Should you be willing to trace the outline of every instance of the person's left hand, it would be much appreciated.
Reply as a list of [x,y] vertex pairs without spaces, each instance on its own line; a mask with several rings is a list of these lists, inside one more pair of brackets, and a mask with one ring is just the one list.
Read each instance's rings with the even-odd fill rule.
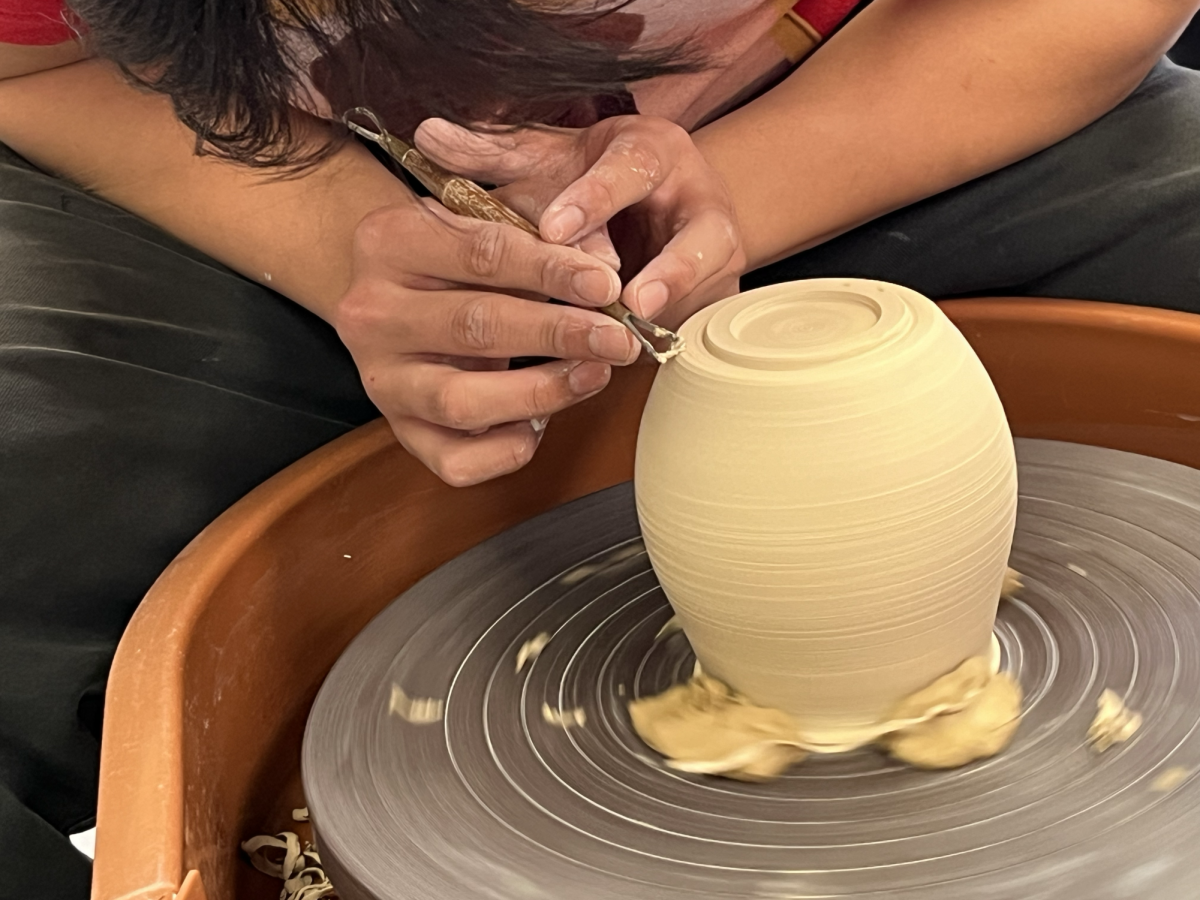
[[543,238],[551,243],[573,245],[621,268],[625,284],[621,299],[637,314],[674,328],[695,310],[737,292],[746,261],[732,200],[723,179],[706,161],[686,131],[668,120],[646,116],[624,116],[607,119],[585,129],[534,127],[515,130],[469,130],[440,119],[427,120],[416,130],[416,145],[432,159],[460,175],[500,186],[495,195],[539,226]]

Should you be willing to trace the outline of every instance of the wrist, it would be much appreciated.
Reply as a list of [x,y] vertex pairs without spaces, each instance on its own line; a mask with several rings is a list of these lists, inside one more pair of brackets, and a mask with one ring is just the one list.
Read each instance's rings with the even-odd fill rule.
[[[275,246],[263,248],[267,257],[275,260],[275,268],[243,273],[286,296],[331,324],[341,299],[349,289],[354,278],[356,234],[363,220],[382,209],[415,204],[419,201],[403,182],[381,165],[361,146],[349,145],[324,164],[320,170],[304,177],[314,179],[307,192],[311,195],[312,205],[304,214],[311,220],[303,229],[309,236],[308,250],[300,253],[294,236],[283,235]],[[406,236],[398,234],[393,239],[402,246]]]
[[770,210],[753,210],[746,208],[745,197],[739,195],[737,188],[741,180],[735,176],[739,172],[737,141],[731,130],[722,126],[723,121],[719,119],[692,134],[693,141],[700,155],[711,169],[720,177],[728,192],[740,240],[738,252],[729,264],[730,274],[739,277],[771,261],[769,257],[774,249],[770,242],[775,236],[769,226],[764,228],[763,218],[770,215]]

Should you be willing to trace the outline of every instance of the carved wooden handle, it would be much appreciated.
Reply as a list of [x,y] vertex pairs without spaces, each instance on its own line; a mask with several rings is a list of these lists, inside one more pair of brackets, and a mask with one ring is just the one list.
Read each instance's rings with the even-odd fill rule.
[[[390,135],[386,135],[387,147],[394,157],[415,177],[432,192],[445,207],[457,215],[495,223],[512,225],[540,239],[538,227],[492,196],[482,187],[469,180],[453,174],[425,157],[417,150]],[[682,352],[685,346],[683,340],[673,332],[637,317],[619,300],[602,308],[602,312],[626,325],[650,355],[660,363]],[[665,348],[656,346],[653,340],[665,342]]]
[[485,189],[466,179],[453,177],[444,186],[442,201],[446,207],[457,214],[496,223],[513,225],[534,236],[541,237],[538,228],[522,216],[491,196]]

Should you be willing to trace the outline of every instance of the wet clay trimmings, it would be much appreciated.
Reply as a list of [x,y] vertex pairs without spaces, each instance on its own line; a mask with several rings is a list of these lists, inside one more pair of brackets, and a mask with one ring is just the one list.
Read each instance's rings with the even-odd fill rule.
[[716,679],[698,672],[688,681],[656,696],[631,702],[629,708],[634,729],[645,742],[664,756],[672,768],[695,773],[717,774],[744,780],[761,780],[775,777],[792,765],[804,759],[808,752],[796,719],[782,711],[756,706]]
[[[991,674],[982,668],[987,662],[978,656],[964,663],[962,667],[906,701],[895,717],[900,720],[908,713],[923,715],[922,720],[890,732],[881,737],[878,743],[894,757],[920,768],[936,769],[956,767],[997,754],[1009,744],[1019,724],[1022,695],[1019,685],[1008,673]],[[930,715],[919,713],[923,694],[940,693],[947,701],[946,712]]]
[[[995,755],[1007,746],[1019,725],[1022,695],[1019,685],[1009,674],[996,672],[998,658],[971,657],[951,672],[901,701],[886,719],[860,741],[834,746],[813,741],[796,718],[783,711],[759,706],[698,669],[690,680],[657,696],[629,703],[633,727],[646,743],[667,758],[668,765],[680,771],[718,775],[743,780],[770,780],[813,752],[840,752],[873,742],[894,757],[915,766],[929,769],[952,768]],[[1005,582],[1006,594],[1021,585],[1013,572]]]
[[[634,728],[646,743],[667,758],[669,766],[682,771],[719,775],[742,780],[769,780],[812,753],[852,749],[851,745],[832,748],[808,741],[799,722],[787,713],[754,705],[717,680],[699,671],[692,679],[657,696],[631,702],[629,708]],[[875,742],[897,759],[921,768],[952,768],[997,754],[1008,745],[1020,722],[1021,690],[1009,673],[992,674],[985,657],[973,657],[953,672],[902,702]]]

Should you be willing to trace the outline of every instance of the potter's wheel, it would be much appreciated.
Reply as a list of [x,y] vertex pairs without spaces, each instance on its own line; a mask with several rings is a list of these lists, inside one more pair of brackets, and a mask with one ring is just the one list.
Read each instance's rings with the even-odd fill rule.
[[[344,900],[536,900],[668,900],[711,897],[1063,898],[1173,900],[1198,896],[1194,859],[1200,824],[1200,472],[1145,457],[1067,444],[1018,441],[1022,495],[1013,562],[1026,578],[1020,599],[1002,604],[997,627],[1007,666],[1026,690],[1027,716],[1010,750],[995,759],[950,772],[915,772],[870,751],[808,760],[777,783],[750,785],[671,772],[631,732],[624,704],[632,696],[658,692],[690,673],[693,661],[683,635],[654,640],[670,613],[639,542],[631,489],[627,484],[584,498],[500,535],[444,566],[400,597],[363,631],[332,670],[312,710],[302,754],[305,789],[327,870]],[[1145,726],[1130,742],[1097,756],[1086,748],[1084,736],[1104,688],[1112,688],[1145,715]],[[445,699],[444,721],[416,726],[388,712],[393,683],[412,697]],[[515,674],[517,649],[541,631],[555,636],[533,664]],[[557,710],[584,709],[587,723],[567,729],[544,721],[543,703]]]

